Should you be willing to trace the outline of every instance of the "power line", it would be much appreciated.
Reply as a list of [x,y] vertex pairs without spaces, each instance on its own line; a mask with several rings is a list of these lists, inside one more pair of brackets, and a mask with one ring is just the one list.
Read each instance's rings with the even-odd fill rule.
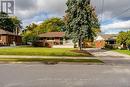
[[112,17],[112,19],[118,18],[119,17],[130,10],[130,7],[120,13],[119,15]]
[[102,7],[101,11],[102,15],[101,13],[101,18],[100,22],[102,23],[104,14],[104,6],[105,2],[106,1],[102,0],[102,5],[101,9]]

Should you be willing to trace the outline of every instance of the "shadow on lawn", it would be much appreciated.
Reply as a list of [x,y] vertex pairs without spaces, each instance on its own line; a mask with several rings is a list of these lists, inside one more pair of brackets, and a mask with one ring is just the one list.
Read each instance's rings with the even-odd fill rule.
[[106,52],[111,50],[99,49],[88,49],[85,51],[91,52],[89,53],[101,52]]
[[71,50],[72,52],[85,54],[88,56],[86,57],[95,57],[93,55],[86,50]]

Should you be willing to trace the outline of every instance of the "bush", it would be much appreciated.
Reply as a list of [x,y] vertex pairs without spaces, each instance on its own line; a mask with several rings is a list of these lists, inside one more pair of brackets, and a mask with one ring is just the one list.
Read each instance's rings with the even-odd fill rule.
[[130,40],[126,40],[128,41],[126,42],[128,50],[130,50]]

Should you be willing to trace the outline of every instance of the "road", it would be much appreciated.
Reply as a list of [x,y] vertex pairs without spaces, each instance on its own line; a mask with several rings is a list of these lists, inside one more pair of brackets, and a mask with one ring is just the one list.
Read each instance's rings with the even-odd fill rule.
[[116,65],[91,65],[73,64],[61,64],[53,65],[35,64],[1,64],[0,67],[0,87],[130,87],[130,65],[120,65],[122,66]]

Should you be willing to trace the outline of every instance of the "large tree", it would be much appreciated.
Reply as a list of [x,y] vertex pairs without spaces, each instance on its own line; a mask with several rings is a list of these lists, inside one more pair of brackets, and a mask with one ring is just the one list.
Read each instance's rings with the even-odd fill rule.
[[63,29],[64,23],[62,19],[60,18],[55,17],[47,19],[40,24],[35,30],[40,32],[38,33],[52,32],[61,32]]
[[81,51],[82,49],[82,43],[84,39],[93,40],[95,35],[97,35],[94,33],[99,31],[97,30],[100,30],[100,25],[98,21],[97,15],[95,14],[95,10],[90,4],[90,0],[68,0],[66,4],[67,4],[68,9],[66,11],[66,15],[64,19],[65,19],[66,28],[67,36],[70,35],[68,36],[72,37],[74,43],[77,43],[78,42],[80,49]]
[[15,26],[11,18],[9,17],[7,13],[1,12],[0,13],[0,29],[3,29],[7,31],[13,32],[15,27]]
[[20,20],[15,16],[12,17],[7,14],[8,13],[0,12],[0,28],[7,31],[15,33],[17,33],[17,35],[22,27],[22,25],[20,24],[22,24],[21,20]]

